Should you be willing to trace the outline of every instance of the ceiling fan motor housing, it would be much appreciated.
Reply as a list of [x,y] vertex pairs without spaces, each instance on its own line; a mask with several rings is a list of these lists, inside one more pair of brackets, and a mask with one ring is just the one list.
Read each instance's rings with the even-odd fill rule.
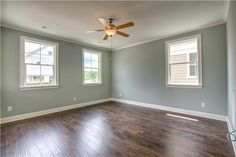
[[110,37],[114,36],[116,34],[120,35],[124,37],[129,37],[129,34],[119,31],[121,29],[123,29],[129,27],[134,26],[134,23],[132,22],[125,23],[117,26],[113,24],[113,22],[114,18],[109,18],[109,25],[104,18],[99,18],[99,21],[106,27],[103,29],[92,31],[87,31],[88,33],[93,32],[98,32],[103,31],[105,32],[105,36],[104,36],[103,40],[107,40]]

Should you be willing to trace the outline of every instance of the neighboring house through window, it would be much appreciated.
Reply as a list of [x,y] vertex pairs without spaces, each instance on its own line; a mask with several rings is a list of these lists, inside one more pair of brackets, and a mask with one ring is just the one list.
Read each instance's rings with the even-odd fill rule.
[[187,56],[187,62],[189,62],[189,64],[187,64],[187,78],[196,78],[197,76],[197,62],[196,64],[197,57],[197,53],[188,53]]
[[96,84],[100,84],[102,83],[101,76],[101,56],[102,54],[103,53],[92,50],[87,49],[83,49],[83,84],[87,85]]
[[201,35],[194,35],[196,36],[192,36],[175,40],[169,41],[166,42],[166,64],[167,62],[166,69],[166,81],[168,86],[180,86],[201,87],[202,85],[202,75],[201,54]]
[[56,43],[41,40],[22,36],[21,39],[21,45],[20,66],[20,87],[23,88],[31,88],[59,86],[58,85],[58,44]]

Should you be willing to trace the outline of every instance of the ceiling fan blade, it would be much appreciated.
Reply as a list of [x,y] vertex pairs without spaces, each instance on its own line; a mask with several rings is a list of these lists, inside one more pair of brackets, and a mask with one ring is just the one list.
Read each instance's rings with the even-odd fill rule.
[[129,27],[134,26],[134,23],[133,22],[130,22],[116,26],[116,29],[121,29]]
[[105,31],[102,29],[100,30],[96,30],[86,31],[86,33],[92,33],[96,32]]
[[108,25],[105,19],[103,18],[99,18],[98,20],[105,26],[107,26]]
[[120,35],[125,37],[129,37],[130,35],[126,33],[118,31],[116,33]]
[[106,34],[103,39],[103,40],[107,40],[109,36]]

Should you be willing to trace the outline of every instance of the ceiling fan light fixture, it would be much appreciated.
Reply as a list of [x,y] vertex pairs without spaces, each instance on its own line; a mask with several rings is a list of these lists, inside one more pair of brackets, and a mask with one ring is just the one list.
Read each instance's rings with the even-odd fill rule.
[[113,18],[111,18],[110,17],[109,22],[108,24],[104,18],[99,18],[99,21],[104,25],[104,29],[95,30],[91,31],[86,31],[86,33],[100,32],[103,31],[105,32],[105,37],[104,35],[103,40],[107,40],[108,38],[113,36],[117,34],[118,35],[125,37],[129,37],[130,35],[119,30],[122,29],[129,27],[134,26],[134,23],[133,22],[129,22],[122,24],[118,25],[114,25],[113,22]]
[[116,34],[117,30],[115,29],[107,29],[106,31],[105,29],[105,33],[110,36],[112,36]]

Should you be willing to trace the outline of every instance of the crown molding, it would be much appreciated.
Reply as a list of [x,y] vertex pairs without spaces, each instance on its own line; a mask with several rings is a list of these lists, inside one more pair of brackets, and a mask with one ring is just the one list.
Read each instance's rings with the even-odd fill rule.
[[179,33],[174,33],[166,35],[159,37],[154,38],[152,39],[146,40],[139,42],[135,42],[137,43],[130,44],[123,46],[111,49],[112,52],[123,49],[135,46],[140,45],[151,42],[167,38],[179,35],[186,33],[191,33],[189,32],[197,31],[203,29],[212,27],[222,24],[227,23],[224,21],[219,21],[221,22],[216,22],[216,23],[200,27],[199,28],[186,31],[178,32]]
[[26,33],[35,34],[33,35],[38,35],[40,36],[49,38],[62,41],[76,44],[83,46],[89,47],[91,48],[95,48],[101,50],[109,51],[110,53],[111,49],[109,48],[98,46],[91,44],[83,42],[70,39],[62,37],[57,36],[52,34],[39,32],[40,31],[33,31],[35,30],[25,28],[19,27],[8,25],[1,23],[0,22],[0,26],[3,27],[10,29],[16,30],[19,31]]
[[[134,43],[125,45],[126,46],[120,46],[112,48],[101,47],[91,44],[79,41],[69,39],[61,37],[59,37],[55,35],[43,33],[37,31],[29,30],[31,29],[21,28],[4,24],[2,24],[0,25],[1,27],[5,27],[11,29],[33,34],[38,35],[45,37],[47,37],[53,39],[59,40],[76,44],[89,47],[94,48],[111,52],[115,52],[115,51],[131,47],[144,44],[147,43],[159,40],[171,37],[182,34],[191,32],[196,31],[203,29],[208,28],[222,24],[226,23],[226,22],[225,18],[223,21],[218,22],[208,25],[200,27],[196,29],[193,29],[186,31],[179,32],[156,37],[151,39],[146,40]],[[227,3],[228,9],[231,3]],[[227,2],[229,2],[228,0]],[[228,12],[227,13],[228,15]]]

